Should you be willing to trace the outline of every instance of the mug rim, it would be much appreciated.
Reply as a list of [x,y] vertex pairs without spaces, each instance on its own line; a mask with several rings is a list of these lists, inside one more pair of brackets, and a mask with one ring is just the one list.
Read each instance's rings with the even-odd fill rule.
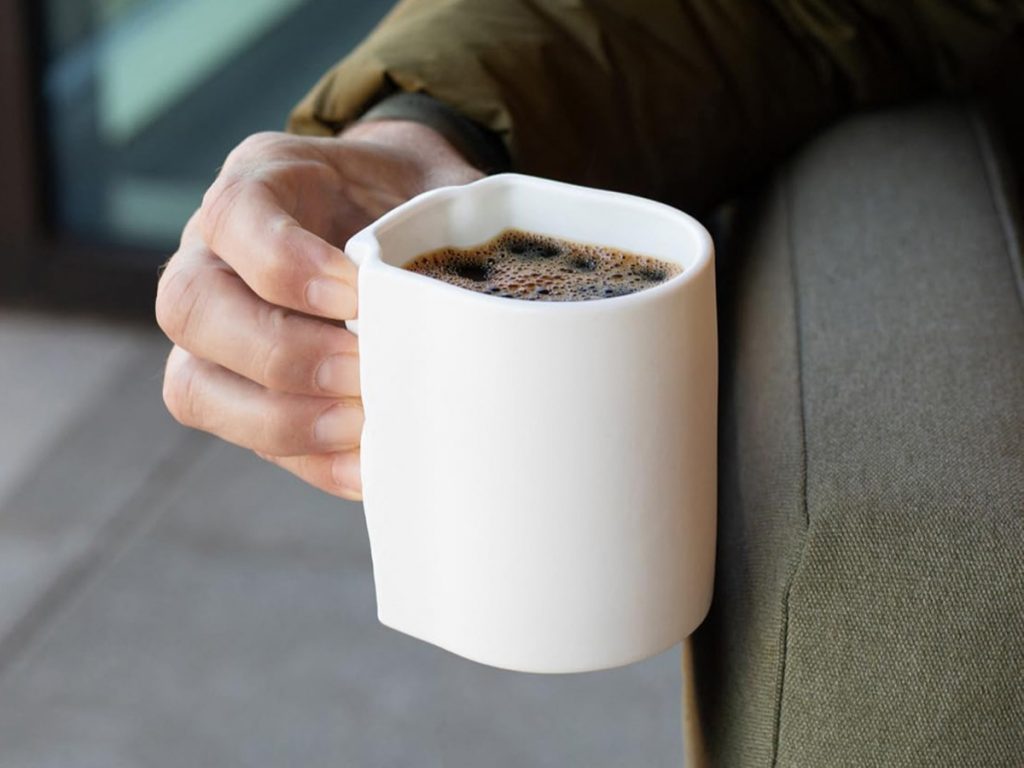
[[[713,241],[707,229],[692,216],[665,203],[626,193],[600,189],[516,173],[502,173],[488,176],[466,184],[441,187],[422,193],[391,210],[351,237],[344,247],[345,254],[356,263],[360,272],[365,269],[391,271],[393,279],[410,280],[426,288],[450,292],[452,299],[459,297],[469,301],[481,301],[513,311],[550,312],[587,312],[611,305],[622,308],[629,302],[653,301],[662,294],[675,290],[692,281],[712,266],[714,254]],[[697,244],[696,254],[691,263],[675,275],[654,286],[625,295],[589,300],[541,301],[493,295],[472,290],[390,264],[383,260],[379,236],[408,216],[411,209],[441,205],[451,199],[491,186],[556,187],[575,195],[613,199],[619,204],[671,219],[689,229]]]

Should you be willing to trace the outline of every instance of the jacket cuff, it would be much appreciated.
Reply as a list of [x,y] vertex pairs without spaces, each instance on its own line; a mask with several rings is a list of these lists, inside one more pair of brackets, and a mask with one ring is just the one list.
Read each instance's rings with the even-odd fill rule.
[[511,165],[509,156],[504,144],[495,133],[463,115],[451,107],[424,93],[416,92],[403,92],[389,95],[369,109],[359,119],[359,123],[383,120],[408,120],[426,125],[439,133],[473,166],[486,174],[500,173],[509,170]]

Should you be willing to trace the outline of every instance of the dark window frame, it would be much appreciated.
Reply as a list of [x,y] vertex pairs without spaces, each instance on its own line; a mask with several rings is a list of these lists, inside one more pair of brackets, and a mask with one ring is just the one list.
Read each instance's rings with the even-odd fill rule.
[[0,0],[0,271],[0,295],[5,301],[130,314],[150,314],[159,272],[152,266],[163,261],[166,255],[149,251],[92,243],[61,231],[52,223],[45,124],[46,118],[40,96],[42,57],[42,27],[41,4],[32,0]]

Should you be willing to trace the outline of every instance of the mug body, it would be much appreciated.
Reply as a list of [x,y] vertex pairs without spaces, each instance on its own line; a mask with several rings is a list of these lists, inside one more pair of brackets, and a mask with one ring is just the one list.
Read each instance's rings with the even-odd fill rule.
[[[715,553],[717,356],[713,259],[710,237],[697,222],[671,207],[634,197],[506,173],[460,187],[431,191],[394,210],[349,241],[345,250],[359,265],[360,376],[365,415],[362,449],[364,499],[380,622],[478,662],[528,672],[578,672],[622,665],[661,652],[690,634],[705,616],[711,599]],[[475,246],[510,228],[617,248],[681,264],[683,272],[652,288],[616,298],[574,302],[532,302],[480,294],[400,268],[417,255],[442,246]]]

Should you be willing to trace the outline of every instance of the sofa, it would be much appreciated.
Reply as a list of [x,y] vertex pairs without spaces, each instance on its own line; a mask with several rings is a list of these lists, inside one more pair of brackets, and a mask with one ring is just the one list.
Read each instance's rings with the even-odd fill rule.
[[831,127],[778,169],[764,187],[723,216],[718,258],[721,348],[719,530],[714,603],[684,654],[687,766],[1024,766],[1024,305],[1018,201],[995,132],[972,104],[943,101],[860,114]]

